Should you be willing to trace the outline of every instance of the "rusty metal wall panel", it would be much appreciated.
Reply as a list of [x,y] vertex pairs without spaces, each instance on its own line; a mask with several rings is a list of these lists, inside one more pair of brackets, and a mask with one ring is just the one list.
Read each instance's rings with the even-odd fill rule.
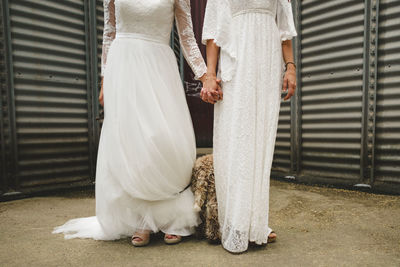
[[396,0],[381,0],[379,8],[378,51],[378,69],[376,113],[376,118],[375,157],[375,182],[400,183],[400,1]]
[[23,192],[42,191],[47,188],[66,187],[75,184],[87,184],[90,180],[89,137],[88,131],[87,58],[87,45],[85,37],[85,25],[86,21],[84,1],[78,0],[51,1],[15,0],[10,3],[10,12],[14,73],[18,158],[17,174],[19,182],[19,190]]
[[308,176],[332,178],[352,182],[360,179],[360,164],[362,120],[364,33],[364,2],[357,0],[337,0],[329,1],[303,0],[301,4],[301,78],[301,154],[299,174]]

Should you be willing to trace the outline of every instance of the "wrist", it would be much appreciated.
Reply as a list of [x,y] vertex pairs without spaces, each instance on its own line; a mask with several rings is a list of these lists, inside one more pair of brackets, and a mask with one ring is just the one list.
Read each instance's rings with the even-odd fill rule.
[[211,78],[217,77],[216,76],[216,72],[214,71],[207,71],[206,76],[206,77]]
[[214,73],[210,72],[208,72],[204,74],[200,79],[203,83],[209,80],[214,80],[216,79],[216,75],[214,71]]
[[286,71],[292,71],[296,72],[296,67],[295,66],[290,64],[290,66],[289,64],[286,68]]
[[288,62],[286,62],[285,67],[285,71],[292,70],[296,71],[296,64],[294,62],[290,61]]

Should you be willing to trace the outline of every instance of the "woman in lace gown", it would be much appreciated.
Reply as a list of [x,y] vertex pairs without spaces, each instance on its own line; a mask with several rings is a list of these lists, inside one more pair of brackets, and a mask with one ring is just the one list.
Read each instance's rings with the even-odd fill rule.
[[[223,100],[215,104],[214,117],[214,164],[216,188],[223,247],[231,252],[242,252],[247,250],[249,241],[258,244],[267,243],[271,230],[268,226],[269,196],[269,182],[279,114],[284,58],[287,67],[284,88],[288,88],[289,82],[289,91],[285,99],[294,94],[296,78],[290,39],[296,35],[291,7],[289,0],[208,0],[202,38],[207,47],[207,56],[208,74],[215,76],[218,52],[220,53],[219,74],[222,79]],[[214,101],[203,94],[203,100],[210,102]]]
[[105,20],[103,42],[102,69],[105,117],[99,144],[96,177],[96,216],[71,220],[55,229],[54,233],[64,233],[66,238],[91,238],[99,240],[113,240],[134,235],[132,242],[135,246],[148,244],[149,232],[161,231],[167,234],[166,241],[179,241],[181,236],[190,235],[199,221],[198,215],[193,208],[193,195],[188,187],[196,154],[196,148],[192,122],[188,109],[174,53],[169,46],[170,34],[175,19],[184,55],[198,79],[205,79],[206,67],[194,37],[190,12],[190,0],[104,0],[104,16]]

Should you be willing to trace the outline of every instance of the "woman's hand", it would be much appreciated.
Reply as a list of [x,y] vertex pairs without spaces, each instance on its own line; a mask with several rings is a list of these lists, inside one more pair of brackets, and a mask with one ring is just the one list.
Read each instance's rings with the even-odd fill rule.
[[288,65],[288,67],[285,73],[283,82],[283,86],[282,90],[285,92],[287,92],[287,94],[284,98],[285,101],[290,99],[295,93],[296,87],[296,70],[294,66],[292,65]]
[[223,98],[223,93],[220,85],[221,81],[221,80],[217,79],[215,74],[205,74],[199,79],[203,82],[203,87],[200,93],[200,96],[203,101],[211,104],[215,104],[218,100],[222,100]]
[[101,88],[99,97],[99,101],[100,105],[104,107],[104,102],[103,87],[103,83],[104,77],[102,77],[101,82]]
[[294,63],[293,51],[293,47],[292,40],[287,40],[282,42],[282,51],[284,60],[286,63],[286,71],[284,77],[282,90],[287,93],[287,94],[284,99],[285,101],[290,99],[295,93],[296,85],[296,67]]

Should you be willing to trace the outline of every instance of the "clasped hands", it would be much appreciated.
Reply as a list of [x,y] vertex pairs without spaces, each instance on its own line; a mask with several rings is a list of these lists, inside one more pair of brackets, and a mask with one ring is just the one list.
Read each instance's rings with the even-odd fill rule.
[[[203,87],[200,93],[200,96],[203,101],[207,103],[214,104],[219,101],[223,99],[223,92],[221,86],[221,80],[217,78],[215,74],[205,74],[199,79],[203,82]],[[282,90],[287,93],[283,100],[287,101],[295,94],[296,86],[296,69],[292,66],[286,70],[283,81]]]
[[217,78],[215,74],[205,74],[199,79],[202,81],[203,85],[202,89],[200,93],[200,96],[203,101],[207,103],[214,104],[218,101],[223,99],[223,92],[221,86],[221,80]]

